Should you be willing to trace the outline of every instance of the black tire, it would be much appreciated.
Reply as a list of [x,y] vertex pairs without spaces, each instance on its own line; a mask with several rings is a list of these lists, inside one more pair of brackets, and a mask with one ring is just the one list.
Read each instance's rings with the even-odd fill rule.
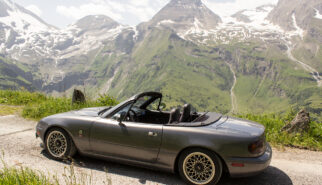
[[75,154],[77,150],[73,141],[69,135],[66,131],[60,128],[52,128],[47,132],[44,143],[46,152],[50,157],[51,158],[55,160],[63,160],[72,158]]
[[[222,175],[222,163],[219,157],[213,152],[203,149],[195,148],[193,149],[187,149],[180,155],[178,163],[178,167],[179,173],[181,177],[187,184],[194,185],[212,185],[217,184],[220,179]],[[198,163],[197,161],[202,160],[203,162]],[[211,170],[214,166],[215,171]]]

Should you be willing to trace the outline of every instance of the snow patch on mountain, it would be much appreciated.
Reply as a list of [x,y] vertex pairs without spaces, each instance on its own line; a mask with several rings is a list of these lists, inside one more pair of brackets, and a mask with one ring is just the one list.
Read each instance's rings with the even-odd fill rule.
[[192,24],[190,29],[189,29],[184,33],[183,34],[183,35],[196,34],[200,34],[204,35],[205,32],[207,35],[208,31],[205,29],[203,29],[203,24],[196,18],[194,18],[194,22]]
[[[102,30],[97,30],[89,31],[84,34],[81,36],[76,38],[72,37],[67,37],[61,41],[66,41],[67,38],[74,39],[73,42],[76,44],[73,44],[69,47],[59,52],[60,58],[61,59],[73,57],[73,56],[86,54],[90,51],[94,50],[104,45],[102,41],[110,40],[114,40],[124,29],[128,29],[129,27],[121,25],[109,30],[104,29]],[[71,32],[67,31],[74,31],[76,30],[72,28],[68,28],[68,29],[63,31],[67,34]]]
[[193,23],[195,31],[195,33],[199,33],[201,29],[202,25],[200,21],[196,18],[194,18],[194,23]]
[[21,11],[16,7],[13,5],[11,5],[12,10],[8,10],[7,13],[10,15],[5,17],[0,17],[0,22],[8,26],[13,27],[14,27],[14,29],[22,33],[32,33],[37,32],[46,31],[50,29],[53,29],[42,23],[38,20],[32,16]]
[[11,30],[9,29],[4,29],[5,31],[5,39],[8,40],[11,33]]
[[304,34],[304,30],[299,27],[296,20],[295,13],[292,14],[292,18],[293,26],[294,26],[296,30],[291,32],[290,35],[294,34],[295,35],[299,35],[303,40]]
[[279,26],[272,23],[266,19],[269,14],[275,7],[271,5],[265,5],[253,9],[247,10],[243,10],[231,16],[221,17],[222,21],[219,25],[212,29],[203,29],[202,24],[196,19],[193,24],[189,30],[184,32],[178,33],[181,38],[193,41],[196,40],[201,43],[216,42],[227,44],[231,41],[234,40],[244,41],[251,38],[259,38],[264,41],[274,39],[287,38],[289,39],[295,36],[299,36],[302,39],[304,35],[304,31],[297,24],[295,19],[293,19],[293,24],[296,29],[292,31],[285,31]]
[[133,33],[134,31],[133,39],[135,42],[138,38],[140,33],[139,32],[136,26],[133,26],[128,28],[132,29]]
[[167,19],[169,20],[163,20],[159,22],[158,22],[157,26],[170,24],[174,24],[175,22],[171,20]]
[[322,14],[320,14],[319,10],[318,10],[314,8],[315,12],[315,16],[314,17],[318,19],[322,19]]

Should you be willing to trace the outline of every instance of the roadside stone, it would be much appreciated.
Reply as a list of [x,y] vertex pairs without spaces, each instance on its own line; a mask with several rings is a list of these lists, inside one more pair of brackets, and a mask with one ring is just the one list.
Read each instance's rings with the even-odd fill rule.
[[281,130],[290,133],[299,133],[308,132],[309,128],[310,118],[309,114],[306,110],[302,110],[300,111],[299,111],[294,119],[288,124],[284,126]]
[[72,102],[73,104],[76,103],[85,103],[86,99],[85,101],[85,97],[83,93],[82,92],[82,91],[75,89],[74,89],[72,98]]

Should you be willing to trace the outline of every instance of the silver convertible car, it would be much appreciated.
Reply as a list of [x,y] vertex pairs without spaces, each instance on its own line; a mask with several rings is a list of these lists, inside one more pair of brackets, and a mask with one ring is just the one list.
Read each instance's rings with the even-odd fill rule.
[[54,115],[44,118],[36,126],[36,137],[41,137],[45,149],[51,158],[58,160],[71,157],[77,152],[83,155],[114,160],[125,163],[150,168],[155,168],[179,174],[189,184],[216,184],[220,179],[224,171],[234,177],[254,175],[266,169],[270,163],[272,155],[271,146],[265,141],[265,128],[257,123],[227,116],[212,112],[205,112],[201,113],[191,112],[191,105],[187,104],[183,106],[182,110],[175,108],[169,112],[161,110],[163,105],[162,100],[162,94],[157,92],[146,92],[134,96],[123,102],[113,107],[107,107],[87,108]]

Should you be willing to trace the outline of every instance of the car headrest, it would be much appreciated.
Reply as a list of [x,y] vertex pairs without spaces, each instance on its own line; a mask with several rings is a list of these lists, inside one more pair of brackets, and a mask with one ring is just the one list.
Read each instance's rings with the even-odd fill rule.
[[182,115],[181,116],[179,122],[188,122],[190,121],[191,113],[191,104],[185,104],[183,107]]
[[169,122],[167,123],[178,123],[180,118],[180,110],[177,108],[173,108],[170,112]]

